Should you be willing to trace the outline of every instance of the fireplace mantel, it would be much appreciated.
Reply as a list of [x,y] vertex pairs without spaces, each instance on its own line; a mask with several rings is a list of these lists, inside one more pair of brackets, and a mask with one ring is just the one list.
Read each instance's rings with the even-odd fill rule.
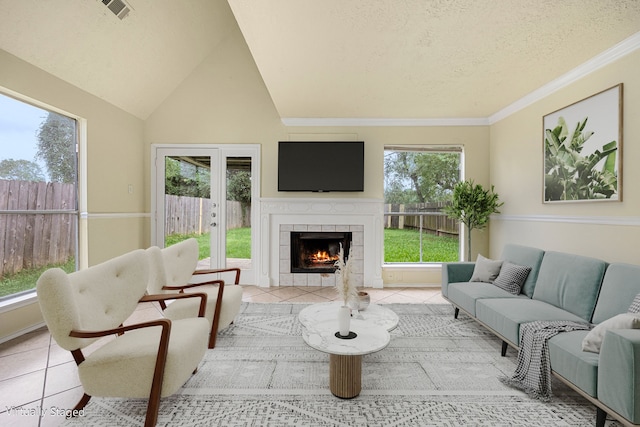
[[364,243],[363,248],[364,255],[363,278],[365,287],[382,288],[383,238],[383,224],[384,216],[383,201],[379,199],[335,198],[266,198],[260,200],[261,239],[260,246],[260,269],[258,283],[261,287],[278,286],[285,286],[280,281],[280,264],[281,240],[280,229],[282,225],[307,226],[311,228],[323,226],[362,226]]

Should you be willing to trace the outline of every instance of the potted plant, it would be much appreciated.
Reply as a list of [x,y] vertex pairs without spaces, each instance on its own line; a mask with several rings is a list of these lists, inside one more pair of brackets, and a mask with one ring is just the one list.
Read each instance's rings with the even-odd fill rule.
[[491,186],[490,190],[486,190],[479,184],[475,185],[472,180],[467,180],[456,184],[453,191],[452,203],[443,210],[446,215],[454,219],[461,221],[467,228],[467,249],[468,251],[467,260],[471,262],[471,231],[474,229],[484,229],[488,223],[490,215],[494,213],[499,213],[498,208],[504,204],[499,201],[499,195],[493,191],[495,187]]

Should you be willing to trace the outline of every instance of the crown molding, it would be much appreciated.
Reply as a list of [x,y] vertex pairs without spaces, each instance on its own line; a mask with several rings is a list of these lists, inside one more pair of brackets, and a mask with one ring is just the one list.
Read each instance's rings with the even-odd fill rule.
[[298,126],[321,127],[372,127],[376,126],[383,127],[422,127],[445,126],[488,126],[490,121],[486,118],[430,118],[417,119],[389,118],[281,118],[282,122],[285,126],[289,126],[293,127]]
[[321,127],[371,127],[375,126],[396,127],[473,126],[487,126],[495,123],[513,114],[592,73],[597,70],[616,61],[640,48],[640,32],[638,32],[556,79],[539,88],[490,116],[486,118],[416,118],[412,119],[406,118],[281,118],[282,123],[286,126],[294,127],[298,126]]
[[515,102],[494,114],[488,118],[489,124],[493,124],[552,94],[560,89],[569,85],[605,66],[610,64],[640,48],[640,32],[638,32],[570,71],[527,95]]

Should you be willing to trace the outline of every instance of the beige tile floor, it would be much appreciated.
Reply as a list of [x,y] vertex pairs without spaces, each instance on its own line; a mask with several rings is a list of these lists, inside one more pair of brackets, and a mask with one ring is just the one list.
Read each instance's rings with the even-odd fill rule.
[[[44,327],[0,345],[0,426],[32,427],[45,426],[58,426],[64,419],[63,409],[73,408],[83,393],[76,371],[76,366],[69,352],[62,349],[53,341],[46,328]],[[326,287],[283,287],[261,288],[254,286],[244,286],[243,300],[247,302],[269,303],[280,302],[305,302],[310,303],[331,301],[336,298],[335,289]],[[382,289],[368,289],[372,303],[447,303],[442,297],[439,288],[412,288],[394,287]],[[140,305],[127,323],[157,318],[162,315],[155,304],[146,303]]]

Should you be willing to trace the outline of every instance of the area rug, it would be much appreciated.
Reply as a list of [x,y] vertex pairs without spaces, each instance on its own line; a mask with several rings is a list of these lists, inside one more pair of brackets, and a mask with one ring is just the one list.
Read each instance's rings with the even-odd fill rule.
[[[506,357],[500,357],[501,342],[464,314],[454,320],[451,305],[401,304],[385,305],[399,315],[399,325],[391,334],[391,343],[383,350],[363,357],[362,393],[354,399],[344,400],[333,396],[329,390],[329,356],[307,346],[301,336],[302,326],[297,319],[297,313],[307,305],[244,303],[234,324],[219,334],[216,348],[208,351],[199,370],[177,394],[162,400],[158,426],[493,426],[594,426],[596,408],[557,380],[553,384],[554,397],[548,404],[529,398],[523,393],[502,384],[497,377],[512,375],[516,366],[516,353],[511,349]],[[67,420],[65,426],[143,426],[147,400],[93,398],[87,406],[84,417]],[[607,427],[618,426],[614,421],[607,421]]]

